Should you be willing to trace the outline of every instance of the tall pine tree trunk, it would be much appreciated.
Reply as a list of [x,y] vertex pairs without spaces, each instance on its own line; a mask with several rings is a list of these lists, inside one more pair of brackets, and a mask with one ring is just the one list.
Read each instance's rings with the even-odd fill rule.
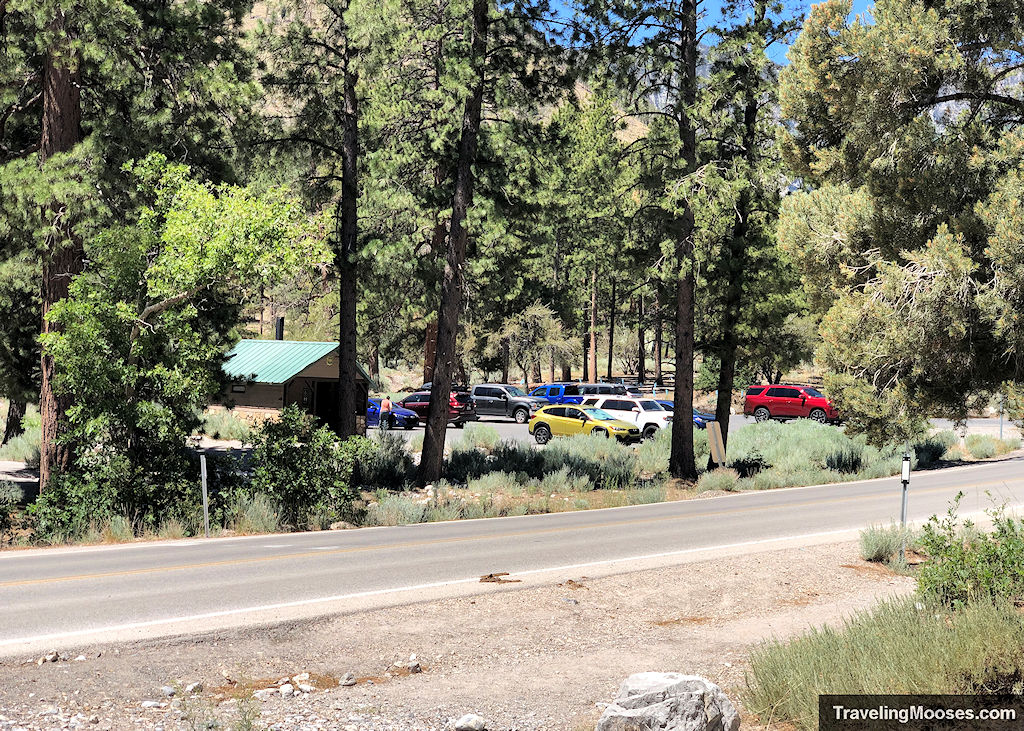
[[431,382],[433,378],[436,355],[438,325],[436,320],[427,323],[425,330],[424,353],[423,383]]
[[342,172],[341,199],[339,203],[339,233],[335,257],[339,275],[340,323],[339,376],[339,409],[338,434],[343,438],[356,434],[356,413],[358,404],[357,367],[357,334],[356,311],[358,268],[357,256],[358,240],[358,101],[356,95],[356,73],[351,69],[352,53],[346,36],[346,44],[343,70],[344,80],[344,110],[342,148]]
[[27,409],[27,401],[16,399],[10,399],[2,441],[0,441],[0,445],[5,444],[14,438],[22,434],[24,430],[22,422]]
[[654,367],[654,380],[656,386],[662,386],[664,382],[663,373],[663,321],[662,298],[662,290],[660,281],[656,284],[655,291],[655,312],[654,355],[655,360]]
[[596,264],[592,272],[591,281],[589,324],[588,363],[588,367],[589,377],[595,381],[599,378],[597,360],[598,355],[597,348],[597,268]]
[[556,377],[556,354],[555,349],[553,346],[550,350],[550,371],[549,369],[550,382],[554,382]]
[[646,377],[645,329],[643,303],[644,305],[643,294],[637,296],[637,313],[638,359],[638,379],[640,384],[644,384]]
[[609,327],[608,358],[607,371],[607,380],[611,382],[612,378],[614,355],[614,340],[616,313],[616,280],[613,276],[612,281]]
[[[677,272],[676,321],[676,364],[673,427],[669,468],[672,477],[693,482],[697,477],[693,439],[693,422],[692,415],[693,393],[695,269],[694,260],[694,215],[690,201],[684,199],[682,212],[677,222],[677,235],[675,248]],[[678,37],[681,54],[680,65],[680,89],[678,129],[685,175],[690,176],[697,170],[695,126],[691,115],[696,103],[697,78],[696,74],[697,48],[697,0],[681,0],[681,24]]]
[[501,362],[502,370],[501,383],[508,383],[510,367],[510,347],[508,338],[503,338],[501,342]]
[[[64,12],[57,8],[50,24],[53,44],[47,54],[44,68],[43,109],[39,159],[42,164],[53,155],[71,150],[81,139],[81,106],[76,54],[71,50],[72,44]],[[83,270],[84,253],[81,240],[73,233],[73,213],[66,210],[53,210],[57,222],[46,237],[42,269],[42,331],[44,335],[58,329],[45,318],[53,306],[68,296],[70,281]],[[72,405],[71,398],[54,392],[55,367],[53,359],[44,353],[41,359],[42,374],[40,400],[42,435],[40,453],[40,492],[44,491],[52,477],[70,466],[73,449],[63,438],[67,431],[67,411]]]
[[452,371],[456,357],[456,342],[464,285],[464,264],[468,238],[466,223],[467,212],[472,207],[474,180],[473,166],[476,158],[484,92],[488,21],[488,0],[473,0],[471,56],[475,74],[472,91],[466,101],[457,158],[451,222],[438,317],[438,332],[430,401],[418,480],[422,485],[441,478],[447,425]]
[[[751,215],[753,199],[750,184],[742,189],[737,202],[734,224],[728,247],[723,254],[727,259],[725,268],[729,276],[723,313],[723,327],[716,409],[716,418],[721,428],[723,442],[727,447],[739,340],[738,330],[748,257]],[[744,88],[743,132],[743,152],[749,175],[753,178],[757,163],[757,124],[760,104],[758,90],[761,80],[751,58],[744,66],[742,77]],[[767,7],[767,0],[755,0],[753,21],[755,30],[764,44],[763,28]]]

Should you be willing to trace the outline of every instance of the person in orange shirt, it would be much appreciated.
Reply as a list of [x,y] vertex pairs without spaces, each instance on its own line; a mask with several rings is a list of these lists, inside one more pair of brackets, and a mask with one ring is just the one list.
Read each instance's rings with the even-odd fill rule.
[[381,399],[380,403],[379,418],[379,423],[378,425],[381,430],[385,430],[391,428],[391,413],[393,405],[389,397],[385,394]]

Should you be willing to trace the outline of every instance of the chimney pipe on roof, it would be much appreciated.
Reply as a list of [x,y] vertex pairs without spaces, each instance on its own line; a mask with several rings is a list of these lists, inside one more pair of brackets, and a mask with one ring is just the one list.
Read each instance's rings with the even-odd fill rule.
[[284,340],[284,326],[285,318],[282,316],[280,316],[275,319],[275,340]]

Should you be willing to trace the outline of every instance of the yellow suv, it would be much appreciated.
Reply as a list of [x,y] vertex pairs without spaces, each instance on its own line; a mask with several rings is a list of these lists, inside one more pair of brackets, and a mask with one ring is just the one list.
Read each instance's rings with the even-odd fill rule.
[[641,435],[637,426],[617,419],[607,412],[599,408],[564,405],[552,405],[543,407],[534,413],[529,422],[528,430],[538,444],[545,444],[554,436],[571,436],[579,434],[590,434],[608,437],[614,437],[621,442],[630,443],[640,441]]

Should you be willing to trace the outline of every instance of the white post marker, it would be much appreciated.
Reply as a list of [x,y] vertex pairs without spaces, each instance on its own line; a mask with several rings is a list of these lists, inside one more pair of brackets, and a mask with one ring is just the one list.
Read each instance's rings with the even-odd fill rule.
[[902,485],[901,522],[901,526],[905,527],[906,523],[908,499],[908,489],[910,480],[911,466],[911,458],[908,450],[903,456],[901,481]]
[[200,458],[202,495],[204,516],[204,521],[205,537],[210,538],[210,525],[207,480],[207,472],[206,455],[201,453]]

